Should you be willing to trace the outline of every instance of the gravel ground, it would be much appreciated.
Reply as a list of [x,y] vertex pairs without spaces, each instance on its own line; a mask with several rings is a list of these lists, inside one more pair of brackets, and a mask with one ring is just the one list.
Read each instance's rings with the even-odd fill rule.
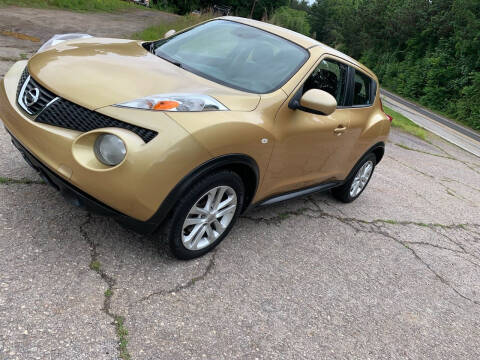
[[[131,34],[140,31],[149,26],[164,22],[172,22],[177,15],[158,11],[136,10],[113,13],[85,13],[48,9],[34,9],[9,6],[4,8],[0,7],[0,79],[13,63],[23,58],[32,56],[42,44],[55,34],[72,33],[86,33],[101,37],[129,38]],[[27,39],[18,39],[22,37]]]
[[[339,204],[327,193],[301,198],[245,214],[229,236],[214,252],[194,261],[183,262],[173,259],[155,236],[143,237],[123,229],[110,219],[89,214],[71,206],[54,190],[41,183],[13,147],[4,129],[0,131],[0,176],[11,179],[0,187],[0,359],[118,359],[122,351],[133,359],[314,359],[326,358],[383,359],[479,359],[480,328],[480,159],[432,135],[428,143],[394,129],[387,145],[385,158],[377,168],[367,190],[352,204]],[[54,11],[62,16],[83,17],[85,29],[108,29],[108,16],[100,14],[78,14]],[[40,10],[1,8],[0,23],[5,28],[5,10],[25,17]],[[104,19],[95,25],[86,23],[97,16]],[[122,339],[129,340],[126,348],[118,345]],[[128,18],[129,27],[135,17],[131,14]]]

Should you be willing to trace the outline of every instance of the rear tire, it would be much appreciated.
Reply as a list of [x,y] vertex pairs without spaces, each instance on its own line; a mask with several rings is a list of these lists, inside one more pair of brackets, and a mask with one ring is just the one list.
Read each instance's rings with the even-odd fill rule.
[[243,207],[245,193],[243,181],[235,172],[224,170],[209,175],[198,182],[187,192],[183,196],[175,206],[168,221],[165,225],[165,233],[174,256],[179,259],[192,259],[203,255],[218,245],[229,233]]
[[349,203],[353,201],[360,196],[367,186],[373,174],[376,163],[376,157],[372,152],[363,158],[357,166],[353,174],[354,174],[346,183],[336,188],[332,189],[332,193],[335,198],[345,203]]

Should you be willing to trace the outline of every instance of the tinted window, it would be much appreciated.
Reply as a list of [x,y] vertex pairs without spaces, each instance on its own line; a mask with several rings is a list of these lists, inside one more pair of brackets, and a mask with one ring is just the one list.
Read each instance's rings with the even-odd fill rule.
[[322,60],[320,64],[313,72],[304,84],[303,93],[311,89],[317,89],[325,91],[329,93],[336,98],[338,106],[344,105],[345,101],[347,73],[347,65],[342,64],[331,60]]
[[373,100],[372,91],[373,81],[371,78],[359,71],[355,70],[354,83],[354,88],[353,105],[368,105],[372,104]]
[[170,38],[158,41],[152,44],[152,52],[156,55],[176,63],[183,68],[228,86],[256,93],[266,93],[277,89],[287,81],[308,58],[308,52],[299,46],[280,37],[254,27],[226,20],[215,20],[200,25]]

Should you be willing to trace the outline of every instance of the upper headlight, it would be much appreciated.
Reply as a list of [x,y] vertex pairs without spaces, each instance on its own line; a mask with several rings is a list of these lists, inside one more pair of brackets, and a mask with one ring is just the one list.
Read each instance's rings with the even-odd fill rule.
[[91,38],[92,36],[87,34],[75,33],[69,33],[67,34],[57,34],[55,35],[42,45],[37,52],[41,52],[47,50],[47,49],[60,43],[67,40],[86,38]]
[[195,112],[208,111],[214,111],[229,110],[226,107],[215,99],[207,95],[199,94],[158,94],[135,100],[114,105],[116,106],[159,111]]

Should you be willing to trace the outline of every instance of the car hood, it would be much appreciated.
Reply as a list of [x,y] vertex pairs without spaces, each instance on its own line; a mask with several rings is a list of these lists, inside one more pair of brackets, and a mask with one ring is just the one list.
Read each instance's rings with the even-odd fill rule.
[[194,93],[207,94],[215,98],[233,111],[251,111],[255,109],[259,102],[261,96],[236,90],[206,79],[176,66],[150,53],[141,46],[141,42],[128,40],[97,38],[90,38],[64,42],[46,51],[36,54],[29,62],[29,70],[31,75],[42,85],[57,95],[92,110],[111,105],[128,101],[155,94],[170,93]]

